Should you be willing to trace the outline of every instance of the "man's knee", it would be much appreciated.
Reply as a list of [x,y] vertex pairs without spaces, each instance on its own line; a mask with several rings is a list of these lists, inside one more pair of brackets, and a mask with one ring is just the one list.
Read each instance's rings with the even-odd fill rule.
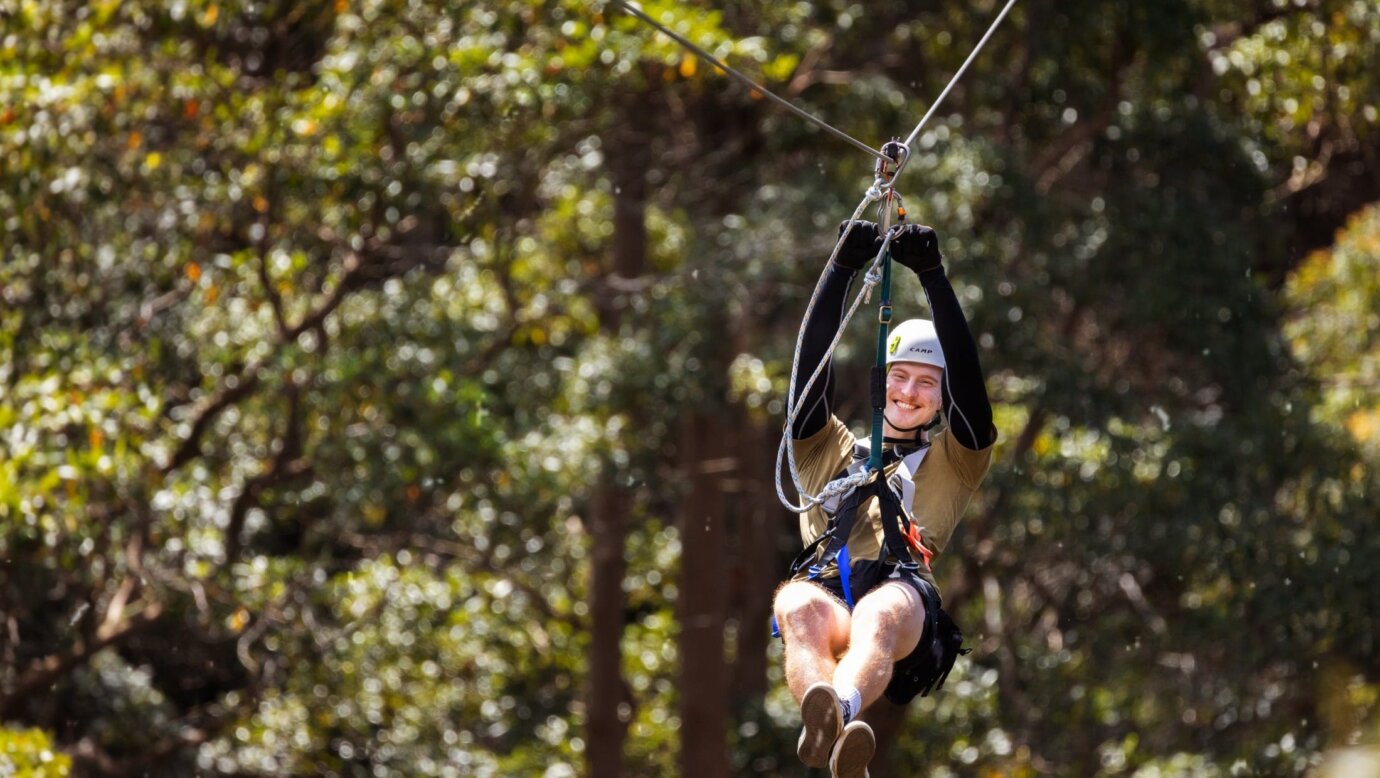
[[829,595],[816,585],[802,581],[791,581],[783,585],[778,591],[774,599],[773,608],[778,626],[784,637],[804,633],[812,634],[819,638],[827,638],[843,608],[832,600]]
[[866,631],[870,634],[891,634],[901,644],[900,648],[913,647],[918,641],[923,631],[925,612],[922,599],[915,589],[903,583],[892,581],[879,586],[861,599],[853,611],[853,629]]
[[854,618],[884,618],[890,620],[900,619],[923,618],[924,612],[923,602],[918,593],[912,587],[897,581],[888,581],[869,592],[859,601],[854,609]]

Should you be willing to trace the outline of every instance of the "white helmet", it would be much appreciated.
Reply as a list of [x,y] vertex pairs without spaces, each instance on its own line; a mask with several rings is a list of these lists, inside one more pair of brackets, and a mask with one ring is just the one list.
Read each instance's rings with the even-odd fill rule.
[[946,366],[943,352],[933,322],[925,319],[909,319],[896,326],[892,331],[888,340],[886,363],[887,367],[896,362],[911,362],[931,365],[942,369]]

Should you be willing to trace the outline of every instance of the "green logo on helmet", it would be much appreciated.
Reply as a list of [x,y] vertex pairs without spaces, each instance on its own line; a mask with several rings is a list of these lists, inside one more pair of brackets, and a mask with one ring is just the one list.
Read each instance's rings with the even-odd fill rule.
[[899,347],[901,339],[900,334],[893,334],[888,345],[888,353],[894,355],[897,351]]

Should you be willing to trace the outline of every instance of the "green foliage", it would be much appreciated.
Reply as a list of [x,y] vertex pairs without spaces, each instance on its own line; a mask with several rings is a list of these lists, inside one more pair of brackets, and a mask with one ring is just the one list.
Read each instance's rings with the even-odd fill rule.
[[0,773],[17,778],[54,778],[71,775],[71,759],[67,755],[55,751],[47,734],[39,729],[19,730],[0,728]]
[[[612,6],[573,2],[195,2],[0,4],[0,614],[0,720],[35,730],[0,730],[0,773],[566,775],[586,773],[594,494],[605,486],[627,493],[622,653],[629,775],[675,775],[679,750],[720,747],[684,738],[678,611],[684,586],[726,580],[724,661],[738,671],[766,615],[743,607],[756,570],[799,544],[790,518],[771,513],[775,536],[750,542],[748,517],[770,509],[770,467],[797,323],[836,228],[870,181],[871,160],[774,107]],[[1380,423],[1376,391],[1380,209],[1355,214],[1332,248],[1299,261],[1286,247],[1328,220],[1291,204],[1375,168],[1380,18],[1372,2],[1176,1],[1162,4],[1023,3],[920,136],[900,187],[913,219],[935,225],[989,373],[1001,437],[993,473],[937,569],[947,602],[976,647],[940,694],[913,703],[894,755],[939,775],[1305,774],[1332,748],[1376,743],[1375,532]],[[642,8],[730,64],[870,143],[909,131],[992,19],[992,4],[657,2]],[[792,775],[796,717],[772,643],[766,671],[733,680],[729,763],[740,773]],[[678,517],[695,484],[722,499],[731,550],[714,570],[684,570]],[[840,415],[860,419],[872,324],[856,324],[839,353]],[[634,279],[613,275],[617,227],[632,199],[643,211],[648,254]],[[730,442],[710,461],[693,460],[687,427],[706,420]],[[898,283],[898,314],[924,315],[921,291],[908,277]]]
[[1224,78],[1224,97],[1240,102],[1242,117],[1273,142],[1261,151],[1300,155],[1279,160],[1290,177],[1302,178],[1318,176],[1325,166],[1321,158],[1309,158],[1307,143],[1318,138],[1323,127],[1343,138],[1372,139],[1380,114],[1380,89],[1368,67],[1380,48],[1380,12],[1365,0],[1329,0],[1313,6],[1307,13],[1283,13],[1237,8],[1253,15],[1254,20],[1199,29],[1213,71]]
[[1291,278],[1286,293],[1291,312],[1284,331],[1297,358],[1308,365],[1322,385],[1322,401],[1317,410],[1321,421],[1341,426],[1365,452],[1370,464],[1380,462],[1380,339],[1380,226],[1380,208],[1372,207],[1354,216],[1332,249],[1312,254]]

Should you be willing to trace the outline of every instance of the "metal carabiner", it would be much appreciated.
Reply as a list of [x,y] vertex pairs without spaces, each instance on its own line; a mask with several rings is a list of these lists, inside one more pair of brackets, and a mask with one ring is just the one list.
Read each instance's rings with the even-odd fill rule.
[[896,208],[897,223],[905,220],[905,208],[900,196],[894,190],[894,178],[908,161],[909,151],[908,147],[895,137],[881,147],[882,156],[878,158],[875,168],[876,180],[884,185],[885,189],[880,198],[881,203],[878,221],[884,233],[892,227],[892,208]]
[[893,138],[881,147],[881,154],[876,161],[875,170],[876,177],[887,185],[891,185],[895,176],[904,165],[909,155],[909,148],[897,138]]
[[[906,218],[906,211],[902,197],[892,188],[888,188],[880,199],[877,222],[884,236],[894,225],[904,223]],[[893,213],[896,217],[893,223]]]

